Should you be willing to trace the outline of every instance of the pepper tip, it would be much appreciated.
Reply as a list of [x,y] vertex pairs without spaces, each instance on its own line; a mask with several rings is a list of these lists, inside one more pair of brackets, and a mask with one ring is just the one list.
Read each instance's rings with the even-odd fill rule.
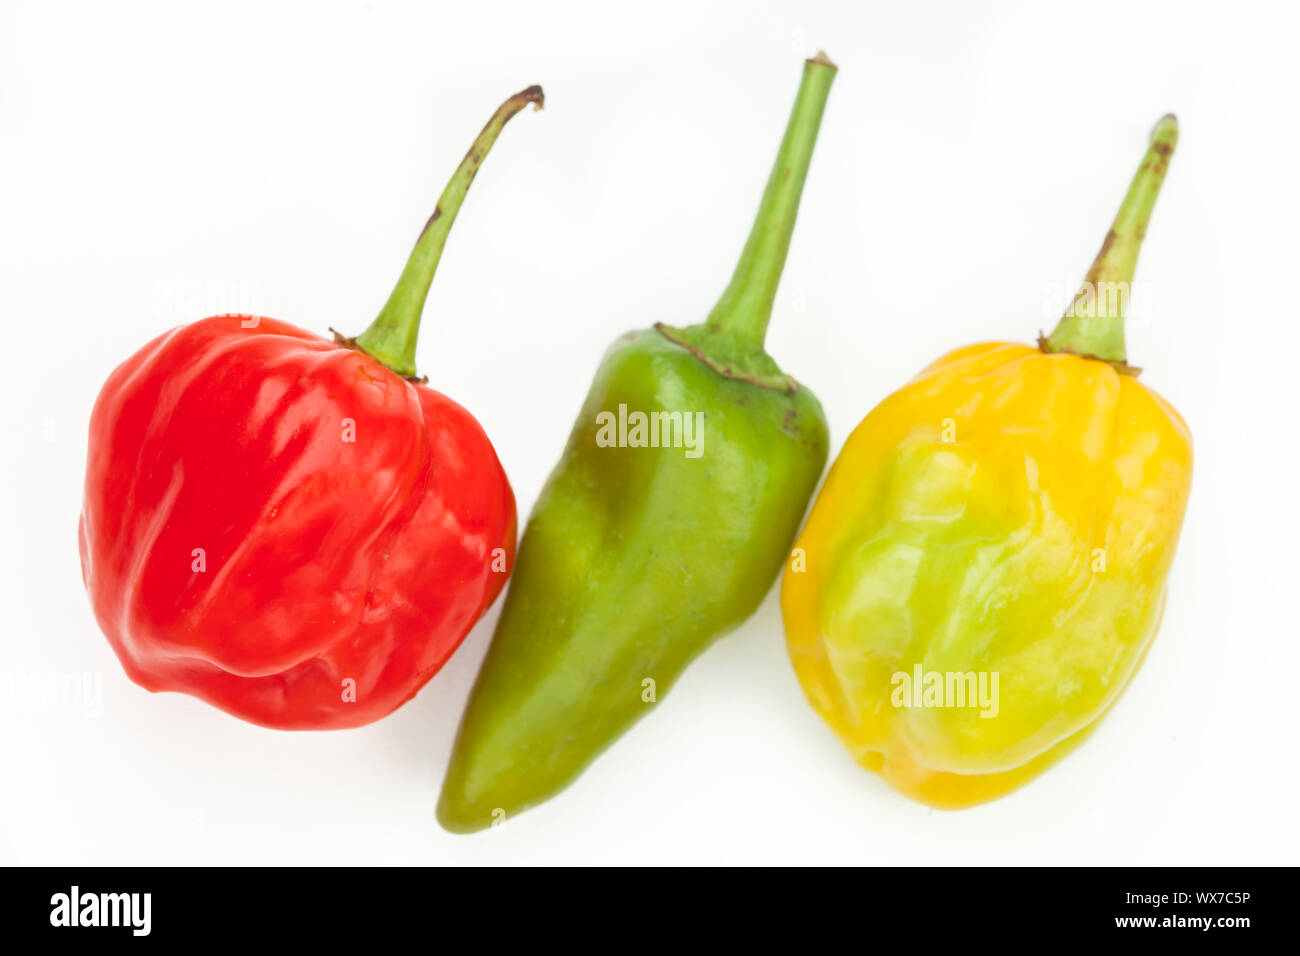
[[489,828],[495,821],[495,817],[490,815],[484,818],[476,812],[476,809],[450,796],[445,785],[435,808],[435,818],[441,827],[449,833],[461,835],[474,833]]

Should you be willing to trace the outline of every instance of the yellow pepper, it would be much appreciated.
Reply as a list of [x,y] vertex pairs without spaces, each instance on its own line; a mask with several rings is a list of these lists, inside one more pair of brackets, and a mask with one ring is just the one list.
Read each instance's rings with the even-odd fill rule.
[[859,762],[910,798],[938,808],[960,808],[1000,797],[1029,781],[1082,742],[1136,673],[1158,627],[1191,482],[1192,452],[1189,429],[1171,405],[1138,381],[1124,351],[1124,311],[1141,241],[1177,138],[1177,121],[1169,115],[1157,123],[1145,158],[1080,292],[1053,334],[1031,345],[981,343],[950,352],[876,407],[851,434],[825,482],[783,577],[782,602],[789,652],[805,695]]

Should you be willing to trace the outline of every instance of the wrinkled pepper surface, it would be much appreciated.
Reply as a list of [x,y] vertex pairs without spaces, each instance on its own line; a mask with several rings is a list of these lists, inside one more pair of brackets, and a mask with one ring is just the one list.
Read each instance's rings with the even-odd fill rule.
[[437,671],[504,586],[516,542],[514,496],[491,443],[469,411],[415,379],[414,352],[423,305],[449,230],[481,162],[506,122],[529,102],[541,107],[542,91],[535,86],[503,103],[482,132],[444,191],[383,311],[361,337],[331,341],[272,318],[229,315],[212,317],[166,332],[112,372],[92,411],[80,544],[83,577],[99,624],[132,679],[151,691],[184,691],[251,722],[277,729],[323,729],[359,726],[382,717],[410,698]]
[[[693,657],[754,612],[775,579],[828,456],[827,426],[819,403],[809,390],[783,374],[762,347],[819,125],[836,67],[821,54],[806,64],[798,96],[749,239],[731,282],[706,322],[680,329],[662,325],[624,335],[608,349],[564,451],[529,518],[503,613],[464,716],[437,810],[440,822],[451,831],[472,832],[541,802],[566,786],[610,743],[655,706]],[[674,436],[652,444],[655,421]]]
[[809,701],[861,763],[905,795],[938,808],[960,808],[1005,795],[1042,772],[1086,738],[1133,678],[1156,632],[1191,484],[1192,446],[1188,428],[1170,404],[1139,382],[1124,353],[1124,311],[1141,241],[1178,135],[1176,119],[1168,115],[1155,126],[1148,152],[1080,292],[1052,335],[1031,346],[998,342],[966,346],[941,358],[872,411],[853,432],[827,477],[784,576],[782,602],[790,657]]

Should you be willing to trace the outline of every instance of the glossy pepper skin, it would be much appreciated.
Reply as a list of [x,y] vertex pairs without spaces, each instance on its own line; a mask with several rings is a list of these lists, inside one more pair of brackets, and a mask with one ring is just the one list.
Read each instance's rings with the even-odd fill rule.
[[[937,361],[874,409],[850,436],[829,474],[798,543],[806,567],[786,569],[781,596],[790,656],[807,697],[860,763],[912,798],[938,808],[961,808],[999,797],[1031,780],[1085,739],[1133,678],[1159,625],[1193,471],[1191,435],[1173,406],[1139,382],[1123,351],[1123,297],[1105,294],[1131,282],[1140,243],[1178,134],[1173,116],[1161,120],[1119,215],[1071,310],[1041,347],[989,342],[956,350]],[[935,693],[930,706],[897,676],[982,674],[989,692],[977,706]]]
[[110,374],[92,413],[80,542],[83,576],[98,622],[131,678],[151,691],[184,691],[250,722],[282,730],[358,727],[384,716],[410,698],[436,672],[503,588],[515,547],[516,515],[511,486],[483,429],[466,409],[414,379],[414,350],[422,306],[447,234],[480,162],[506,121],[528,103],[541,104],[541,90],[533,87],[502,105],[450,182],[382,314],[361,337],[331,341],[274,319],[226,314],[170,330],[139,351]]
[[[655,706],[694,656],[752,614],[772,585],[824,466],[828,448],[826,421],[813,393],[783,374],[761,348],[818,127],[835,68],[823,55],[807,63],[800,93],[751,236],[732,282],[706,323],[683,329],[660,326],[627,334],[610,346],[561,457],[531,514],[500,622],[465,713],[437,810],[442,826],[457,833],[477,830],[537,804],[564,788],[609,744]],[[601,415],[617,415],[621,407],[633,412],[700,415],[702,443],[693,458],[685,447],[610,447],[600,442]]]

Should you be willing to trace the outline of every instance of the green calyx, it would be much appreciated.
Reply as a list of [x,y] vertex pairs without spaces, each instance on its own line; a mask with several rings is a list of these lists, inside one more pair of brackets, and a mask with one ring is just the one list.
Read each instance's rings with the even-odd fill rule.
[[1124,321],[1139,251],[1178,138],[1178,123],[1174,114],[1166,114],[1153,128],[1148,149],[1099,252],[1069,308],[1049,337],[1040,336],[1039,346],[1045,353],[1065,352],[1110,363],[1123,373],[1136,374],[1139,370],[1127,364],[1124,334]]
[[482,162],[507,122],[530,103],[539,110],[545,102],[541,86],[532,86],[509,98],[499,107],[478,136],[446,186],[433,213],[421,233],[401,275],[380,314],[360,336],[350,339],[335,334],[339,343],[365,352],[397,374],[412,380],[416,379],[415,350],[424,304],[450,230]]
[[730,283],[705,322],[683,328],[655,325],[662,335],[685,348],[722,375],[790,393],[796,391],[797,383],[782,371],[764,349],[765,336],[796,220],[799,204],[828,95],[838,68],[823,52],[806,61],[799,91],[754,224]]

